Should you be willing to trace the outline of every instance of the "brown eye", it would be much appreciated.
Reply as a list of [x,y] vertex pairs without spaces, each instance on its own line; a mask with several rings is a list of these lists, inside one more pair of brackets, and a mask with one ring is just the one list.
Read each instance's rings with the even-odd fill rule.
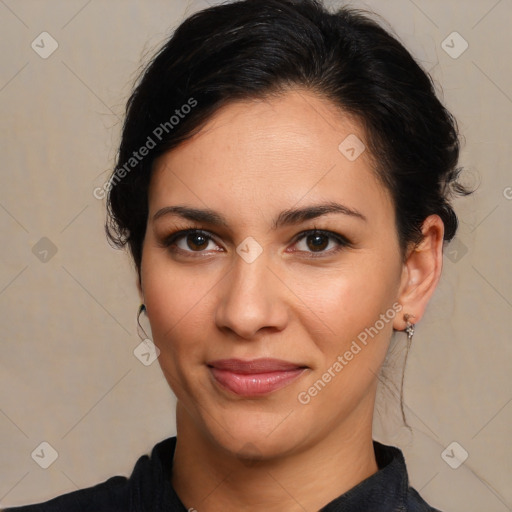
[[201,233],[189,233],[186,237],[186,241],[188,248],[194,251],[200,251],[205,249],[208,245],[210,238]]
[[197,229],[180,230],[162,241],[162,246],[174,252],[177,251],[181,251],[181,253],[196,253],[200,254],[208,249],[218,251],[220,246],[219,246],[208,232]]
[[328,246],[329,242],[329,237],[323,234],[314,234],[306,236],[307,244],[308,248],[315,252],[324,250]]
[[351,242],[343,236],[337,233],[315,229],[301,233],[295,243],[298,248],[293,252],[301,252],[310,256],[316,256],[331,255],[346,247],[352,247]]

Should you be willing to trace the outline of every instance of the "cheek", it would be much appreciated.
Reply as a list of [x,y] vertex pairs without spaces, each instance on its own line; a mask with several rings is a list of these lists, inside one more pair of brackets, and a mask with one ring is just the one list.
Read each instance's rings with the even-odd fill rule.
[[[301,394],[296,397],[300,404],[310,403],[309,413],[321,417],[326,423],[339,414],[343,415],[357,405],[373,386],[387,352],[392,331],[393,319],[400,307],[395,301],[396,296],[393,292],[398,284],[393,280],[384,278],[382,271],[374,266],[375,276],[368,266],[363,273],[354,269],[349,272],[338,273],[336,277],[316,281],[317,285],[323,284],[322,289],[315,292],[310,289],[307,301],[311,304],[314,315],[310,315],[309,336],[314,343],[310,346],[310,353],[316,355],[313,359],[315,363],[314,371],[301,387]],[[336,413],[325,404],[337,404]]]
[[323,275],[303,273],[300,280],[296,284],[298,295],[324,323],[329,332],[345,338],[350,335],[357,335],[360,330],[374,324],[379,317],[391,307],[396,299],[399,282],[399,272],[394,272],[391,267],[371,260],[362,256],[357,265],[348,265],[343,268],[332,270]]
[[205,330],[205,321],[212,314],[208,312],[210,292],[214,287],[219,278],[218,273],[190,269],[181,269],[176,266],[171,266],[165,253],[149,249],[144,255],[142,265],[142,277],[145,302],[153,336],[153,340],[162,352],[162,356],[170,352],[169,358],[177,356],[180,351],[180,346],[187,345],[188,356],[194,349],[194,337]]
[[189,279],[174,278],[166,275],[155,275],[153,280],[149,280],[146,290],[146,304],[151,321],[156,333],[176,329],[183,322],[189,322],[197,313],[201,308],[202,301],[206,299],[206,293],[208,288],[204,287],[204,280],[196,283]]
[[[341,389],[346,397],[356,397],[368,387],[378,373],[386,355],[393,328],[393,320],[401,306],[396,302],[399,274],[389,265],[361,257],[361,264],[341,270],[332,275],[315,280],[315,287],[306,280],[302,285],[308,289],[304,301],[311,305],[316,317],[316,329],[311,323],[309,333],[315,345],[317,368],[309,384],[313,384],[322,375],[334,385],[329,385],[331,391],[324,394],[325,400]],[[325,373],[330,370],[331,377]],[[331,378],[334,373],[337,378]]]
[[202,341],[206,336],[205,320],[208,316],[208,292],[214,283],[210,283],[203,277],[199,278],[192,273],[170,267],[169,262],[160,255],[150,255],[149,251],[142,268],[145,301],[152,334],[153,341],[160,351],[158,361],[165,378],[175,394],[182,402],[191,404],[190,397],[198,394],[194,382],[197,382],[196,373],[204,361],[204,345]]

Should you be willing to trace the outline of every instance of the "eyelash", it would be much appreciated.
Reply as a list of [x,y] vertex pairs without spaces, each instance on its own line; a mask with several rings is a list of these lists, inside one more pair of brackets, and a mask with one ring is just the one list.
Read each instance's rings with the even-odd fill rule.
[[[296,236],[293,242],[294,245],[311,235],[322,235],[335,241],[339,245],[334,249],[327,251],[312,252],[308,251],[296,251],[299,252],[306,252],[310,258],[316,258],[337,253],[343,249],[348,247],[352,247],[352,243],[345,237],[335,232],[314,228],[314,229],[303,231]],[[190,234],[196,234],[204,236],[208,241],[212,241],[216,243],[214,236],[209,232],[199,228],[189,228],[177,231],[166,237],[160,244],[163,248],[171,249],[176,242]],[[199,257],[204,251],[190,251],[177,248],[182,254],[196,254],[199,256],[186,256],[189,257]]]

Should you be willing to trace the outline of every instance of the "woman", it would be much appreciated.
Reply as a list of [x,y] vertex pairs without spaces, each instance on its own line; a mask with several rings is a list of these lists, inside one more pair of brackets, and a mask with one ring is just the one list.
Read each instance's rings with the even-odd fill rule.
[[129,479],[119,476],[42,504],[12,509],[20,511],[82,511],[197,510],[201,512],[240,510],[265,511],[434,511],[409,484],[401,450],[372,440],[372,421],[378,377],[394,330],[402,331],[408,347],[441,275],[443,242],[454,237],[458,221],[449,203],[450,191],[465,192],[456,182],[459,147],[456,123],[436,97],[430,80],[400,43],[363,13],[345,7],[333,15],[314,0],[245,0],[206,9],[185,20],[146,69],[128,104],[116,169],[107,185],[94,194],[108,193],[108,235],[119,246],[128,245],[138,273],[142,312],[148,317],[161,368],[177,399],[177,436],[158,443],[150,456],[140,457]]

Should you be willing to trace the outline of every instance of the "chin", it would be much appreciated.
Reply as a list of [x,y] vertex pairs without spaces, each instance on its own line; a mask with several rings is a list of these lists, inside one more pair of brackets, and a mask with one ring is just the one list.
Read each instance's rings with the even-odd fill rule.
[[287,418],[286,414],[255,412],[245,412],[237,414],[224,414],[216,421],[211,418],[204,418],[211,438],[216,444],[233,455],[242,459],[270,459],[288,454],[293,451],[305,441],[303,438],[307,429],[296,429],[296,421],[292,421],[293,413]]

